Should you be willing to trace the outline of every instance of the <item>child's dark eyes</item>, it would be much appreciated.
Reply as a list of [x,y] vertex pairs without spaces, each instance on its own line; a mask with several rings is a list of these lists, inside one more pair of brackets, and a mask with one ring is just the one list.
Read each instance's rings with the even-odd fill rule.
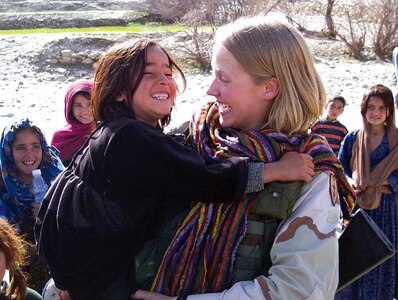
[[[171,77],[173,77],[173,73],[171,72],[166,72],[165,71],[164,76],[169,77],[173,78]],[[144,73],[142,74],[147,75],[153,75],[156,73],[149,71],[144,71]]]

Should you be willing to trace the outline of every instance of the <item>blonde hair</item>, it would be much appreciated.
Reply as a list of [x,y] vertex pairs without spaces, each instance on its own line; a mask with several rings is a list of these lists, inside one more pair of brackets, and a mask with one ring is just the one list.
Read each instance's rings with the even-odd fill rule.
[[276,77],[280,85],[280,91],[273,102],[265,128],[270,128],[288,134],[301,134],[306,132],[311,124],[322,114],[326,101],[325,89],[318,73],[311,53],[302,35],[291,25],[265,17],[253,17],[249,18],[243,18],[219,28],[216,35],[216,44],[219,43],[231,53],[241,66],[253,79],[255,83],[260,83],[271,77]]
[[24,273],[22,271],[20,267],[24,265],[26,256],[25,252],[27,244],[22,238],[18,236],[13,226],[9,224],[6,220],[0,217],[0,251],[4,252],[6,263],[6,267],[10,273],[10,284],[6,291],[6,296],[10,299],[22,299],[25,297],[27,286],[27,281]]

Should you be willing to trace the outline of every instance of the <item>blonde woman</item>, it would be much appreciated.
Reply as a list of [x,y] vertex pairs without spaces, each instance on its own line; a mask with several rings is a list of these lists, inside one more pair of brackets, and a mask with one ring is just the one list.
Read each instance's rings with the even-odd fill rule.
[[[198,204],[191,211],[176,233],[165,255],[152,287],[154,291],[174,297],[196,299],[333,299],[338,283],[338,243],[335,232],[340,216],[340,204],[353,207],[353,192],[344,176],[342,167],[325,140],[319,136],[306,133],[309,127],[321,114],[326,101],[324,87],[316,70],[311,53],[301,34],[290,25],[263,17],[256,17],[237,21],[219,29],[214,48],[212,66],[215,77],[208,90],[208,94],[215,97],[216,101],[208,104],[195,116],[191,125],[193,141],[200,154],[208,161],[214,162],[232,156],[243,156],[255,161],[277,161],[284,153],[295,151],[312,155],[316,174],[310,182],[303,184],[291,213],[283,220],[278,220],[276,235],[269,236],[269,217],[258,209],[254,200],[256,193],[249,194],[237,205],[218,205]],[[176,299],[140,290],[133,295],[133,299]],[[250,261],[260,261],[260,267],[247,274]],[[269,243],[272,249],[266,250]]]

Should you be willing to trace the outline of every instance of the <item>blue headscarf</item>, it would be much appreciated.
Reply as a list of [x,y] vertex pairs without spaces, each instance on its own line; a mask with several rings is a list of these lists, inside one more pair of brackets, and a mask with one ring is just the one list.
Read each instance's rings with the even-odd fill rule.
[[32,219],[31,205],[34,199],[29,189],[22,179],[18,174],[14,160],[11,151],[11,145],[15,137],[15,131],[24,128],[30,127],[35,129],[40,137],[42,150],[42,160],[39,167],[45,182],[49,185],[64,168],[62,163],[58,156],[59,151],[54,147],[48,145],[43,134],[39,128],[33,125],[30,120],[26,118],[17,122],[10,126],[5,127],[2,134],[0,144],[0,167],[1,171],[0,186],[0,216],[17,225],[19,229],[23,228]]

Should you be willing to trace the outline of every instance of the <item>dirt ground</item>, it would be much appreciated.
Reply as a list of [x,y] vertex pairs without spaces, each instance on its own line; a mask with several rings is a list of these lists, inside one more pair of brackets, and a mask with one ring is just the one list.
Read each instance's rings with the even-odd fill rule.
[[[20,118],[28,117],[41,127],[47,137],[51,138],[53,131],[65,124],[63,113],[63,100],[67,84],[79,78],[93,78],[93,65],[74,65],[51,64],[46,60],[53,54],[57,54],[64,49],[72,49],[73,51],[100,50],[120,39],[129,38],[125,34],[98,33],[94,34],[42,34],[20,35],[0,35],[0,128]],[[329,96],[340,94],[349,101],[345,111],[340,120],[351,130],[359,128],[361,124],[359,110],[359,104],[363,92],[366,87],[375,83],[381,83],[395,89],[395,78],[393,64],[389,61],[375,61],[359,62],[348,57],[344,52],[344,47],[341,42],[309,37],[307,41],[314,54],[318,70],[324,81]],[[211,81],[211,74],[187,74],[187,90],[178,97],[176,107],[173,114],[172,127],[176,126],[184,120],[189,119],[192,113],[203,103],[212,99],[206,95],[206,91]],[[152,33],[151,37],[162,41],[166,41],[163,33]],[[168,36],[168,45],[172,37]]]

